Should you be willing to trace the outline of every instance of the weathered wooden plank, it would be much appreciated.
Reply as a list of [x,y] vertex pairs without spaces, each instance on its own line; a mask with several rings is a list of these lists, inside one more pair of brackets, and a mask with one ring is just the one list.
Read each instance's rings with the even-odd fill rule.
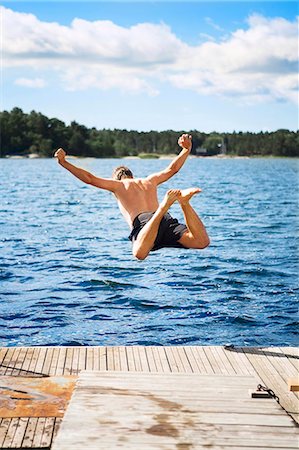
[[6,347],[1,347],[0,350],[0,367],[8,351],[8,348]]
[[24,437],[28,423],[29,419],[27,418],[20,418],[18,422],[14,436],[11,443],[11,447],[14,448],[21,448]]
[[225,366],[218,353],[216,347],[212,346],[210,346],[205,348],[205,351],[213,367],[215,373],[217,374],[221,373],[225,375],[229,374],[229,373],[226,366]]
[[109,371],[113,371],[114,369],[114,362],[113,347],[107,347],[106,351],[107,359],[107,370]]
[[[280,349],[273,347],[271,354],[269,357],[270,361],[287,385],[288,387],[288,391],[292,391],[294,395],[297,399],[298,403],[297,413],[299,413],[299,389],[295,390],[296,389],[289,389],[289,380],[292,379],[294,380],[297,379],[297,384],[299,384],[299,364],[292,364],[288,357],[285,357],[285,354],[281,355],[280,353]],[[295,420],[299,420],[299,414],[297,414]]]
[[299,364],[297,369],[284,354],[280,350],[280,348],[273,348],[267,349],[263,349],[263,353],[270,362],[275,369],[280,375],[284,380],[287,383],[288,378],[297,376],[299,372]]
[[27,352],[27,348],[21,347],[16,359],[13,370],[11,371],[11,375],[14,376],[18,375],[20,374],[20,370],[22,367]]
[[[241,450],[248,449],[252,450],[255,449],[264,450],[275,449],[284,450],[282,449],[298,450],[295,439],[290,442],[285,443],[283,439],[278,440],[274,440],[270,443],[264,439],[259,442],[254,442],[248,437],[236,439],[227,437],[228,438],[217,439],[213,438],[209,439],[200,436],[196,445],[191,443],[187,436],[181,440],[177,441],[173,438],[169,437],[163,437],[159,439],[160,443],[152,443],[158,438],[150,436],[152,427],[148,423],[149,435],[142,438],[144,439],[138,438],[134,441],[129,437],[122,437],[116,445],[115,438],[106,435],[106,432],[101,440],[101,445],[95,446],[88,442],[88,448],[94,450],[100,450],[120,448],[130,449],[163,450],[172,450],[176,448],[181,449],[195,449],[200,450],[206,448],[210,448],[214,450],[232,449]],[[99,429],[92,429],[91,433],[99,433]],[[60,450],[70,449],[71,447],[62,446]],[[82,441],[77,443],[82,446]]]
[[138,348],[137,346],[131,346],[135,365],[135,370],[139,372],[141,371],[141,363]]
[[252,375],[256,374],[256,371],[251,362],[248,358],[245,352],[243,352],[243,348],[241,347],[237,347],[230,352],[235,355],[235,356],[242,365],[248,370],[249,374],[253,374]]
[[32,447],[42,447],[42,438],[46,421],[46,418],[42,417],[37,419],[37,422],[34,434],[32,443]]
[[34,369],[37,374],[38,375],[43,373],[43,368],[46,357],[47,352],[47,348],[45,347],[41,347],[39,352],[36,364]]
[[223,348],[223,352],[224,351],[226,356],[229,360],[232,366],[237,374],[246,375],[254,374],[255,372],[251,364],[247,358],[245,356],[242,351],[238,353],[235,351],[233,351]]
[[[213,450],[241,450],[239,445],[237,446],[233,445],[235,446],[228,445],[230,446],[223,445],[219,446],[217,445],[213,445]],[[250,447],[246,445],[247,446],[243,446],[242,444],[242,450],[251,450],[255,449],[260,450],[269,450],[269,448],[276,448],[274,447],[270,447],[268,446],[266,447],[262,445],[261,446],[257,446],[255,445]],[[291,450],[299,450],[295,447],[292,446],[288,447]],[[170,450],[170,448],[167,449],[166,447],[160,450]],[[279,447],[280,450],[282,450],[286,448],[286,447]]]
[[155,363],[157,368],[157,372],[170,372],[170,369],[165,352],[163,347],[152,347],[152,352]]
[[[130,411],[132,403],[120,404],[120,408],[128,408],[128,413],[123,412],[119,414],[115,414],[110,408],[109,413],[109,417],[104,415],[100,412],[96,415],[91,412],[89,418],[89,432],[86,437],[87,419],[82,421],[82,429],[77,421],[73,420],[76,416],[80,414],[80,410],[72,408],[71,415],[66,416],[61,428],[63,433],[69,432],[70,427],[69,423],[71,418],[72,422],[79,426],[73,428],[77,435],[82,430],[82,438],[86,439],[86,445],[90,436],[92,436],[92,430],[96,430],[99,435],[98,439],[102,439],[111,433],[113,439],[115,434],[123,433],[127,431],[135,431],[135,436],[136,440],[144,439],[144,433],[147,428],[157,420],[158,424],[162,426],[159,419],[166,419],[164,425],[170,425],[183,435],[188,433],[188,423],[193,436],[193,444],[199,440],[205,429],[216,430],[221,431],[221,436],[227,436],[232,439],[239,434],[240,435],[243,428],[252,430],[260,427],[261,432],[265,427],[272,428],[272,432],[271,436],[266,436],[268,442],[271,442],[272,437],[278,438],[280,437],[285,441],[292,440],[295,445],[298,441],[298,430],[294,433],[290,433],[295,429],[290,426],[285,416],[274,416],[264,414],[261,418],[258,414],[222,414],[208,413],[199,420],[195,417],[188,414],[181,414],[177,412],[167,412],[167,420],[164,416],[160,409],[156,408],[158,412],[156,417],[154,410],[142,411],[142,405]],[[276,430],[278,430],[282,427],[289,431],[282,434]],[[255,440],[265,437],[256,433]],[[88,399],[89,408],[93,407]],[[107,432],[105,429],[101,430],[107,424]],[[118,407],[117,399],[114,399],[117,407]],[[104,408],[102,402],[99,407]],[[166,438],[169,433],[165,433]],[[81,448],[91,448],[85,446]],[[228,427],[230,431],[226,431]],[[96,440],[97,436],[93,436]]]
[[195,349],[195,351],[200,359],[205,369],[205,372],[208,373],[213,374],[214,372],[214,371],[210,362],[204,350],[205,348],[206,347],[196,346]]
[[[227,413],[213,413],[202,414],[200,411],[201,419],[196,418],[194,411],[192,417],[189,413],[183,414],[179,412],[167,411],[167,418],[172,426],[184,433],[184,430],[188,432],[188,424],[193,431],[193,444],[200,438],[200,433],[206,428],[216,428],[217,424],[223,435],[229,435],[225,428],[235,428],[236,432],[247,426],[252,429],[259,426],[262,428],[267,427],[272,428],[272,435],[279,437],[277,430],[281,427],[290,430],[294,430],[289,424],[286,415],[282,416],[272,416],[271,413],[261,415],[257,414]],[[143,405],[141,404],[134,408],[130,402],[118,404],[118,400],[114,398],[115,406],[126,410],[115,414],[112,409],[108,409],[110,416],[104,415],[100,411],[96,414],[91,410],[90,414],[87,418],[82,420],[82,437],[88,440],[96,420],[99,425],[97,429],[102,439],[105,435],[105,430],[100,430],[106,425],[114,425],[109,432],[112,435],[129,430],[136,432],[136,441],[138,438],[138,430],[143,434],[148,425],[155,422],[156,419],[163,419],[164,414],[156,406],[157,416],[153,410],[142,411]],[[72,408],[71,415],[73,424],[78,425],[72,429],[80,433],[80,424],[76,418],[76,423],[73,418],[83,413],[77,408]],[[295,435],[290,433],[284,433],[283,439],[286,440],[286,435],[291,437],[294,443],[298,440],[298,430]],[[64,418],[67,428],[69,428],[70,414]],[[87,425],[87,420],[89,420],[89,432],[86,437],[84,429]],[[84,399],[87,399],[89,409],[94,408],[86,394]],[[99,405],[101,409],[106,407],[101,402]],[[63,431],[64,421],[62,424],[62,432],[69,431],[65,428]],[[270,435],[266,438],[271,441]],[[111,398],[106,399],[111,401]]]
[[31,362],[32,356],[33,358],[34,349],[33,347],[29,347],[28,349],[27,347],[26,357],[24,360],[23,364],[21,367],[22,375],[26,375],[26,373],[27,371],[27,375],[31,376],[33,374],[30,374],[29,369]]
[[291,347],[287,347],[289,348],[280,348],[280,349],[285,355],[288,359],[290,363],[294,366],[297,371],[299,372],[299,348]]
[[12,419],[0,419],[0,448],[2,448],[5,440],[8,429],[9,429],[10,423]]
[[86,352],[86,370],[93,370],[94,364],[94,348],[92,347],[87,347]]
[[114,371],[114,356],[113,347],[111,346],[107,346],[106,348],[105,346],[105,351],[106,363],[107,371]]
[[17,347],[19,348],[16,348],[12,358],[9,364],[10,368],[6,373],[6,375],[12,375],[17,374],[18,370],[16,369],[15,369],[18,365],[20,356],[22,352],[22,348],[21,347]]
[[234,375],[237,373],[230,361],[230,360],[227,356],[226,352],[224,351],[223,347],[217,346],[218,347],[214,346],[213,345],[212,350],[216,358],[218,355],[218,360],[222,367],[222,372],[226,374],[229,374]]
[[41,348],[38,347],[33,349],[33,352],[30,364],[28,369],[29,371],[32,375],[35,374],[36,370],[36,367],[38,360],[40,354]]
[[155,347],[155,355],[157,355],[159,356],[160,364],[161,362],[162,371],[167,373],[172,371],[170,365],[165,351],[165,347],[159,346],[157,347]]
[[247,354],[249,359],[251,359],[253,365],[254,365],[256,371],[259,367],[259,371],[263,371],[264,373],[270,375],[271,373],[272,378],[276,380],[279,386],[283,387],[287,391],[287,378],[285,373],[286,371],[286,367],[282,366],[275,361],[274,358],[269,351],[265,352],[262,348],[257,350],[252,348],[249,348],[245,350]]
[[119,371],[121,370],[121,365],[120,361],[119,348],[115,346],[113,348],[114,367],[114,370]]
[[14,368],[15,363],[17,359],[17,357],[20,351],[20,349],[16,348],[9,348],[7,352],[3,362],[4,374],[9,376],[10,375],[11,375]]
[[[170,382],[175,384],[177,379],[182,380],[190,378],[188,377],[193,377],[193,374],[179,373],[168,375],[170,374],[163,374],[146,372],[142,374],[142,378],[140,378],[139,373],[135,373],[131,374],[128,372],[122,374],[121,379],[118,372],[103,373],[100,370],[99,374],[101,375],[101,383],[104,380],[109,380],[113,379],[118,380],[126,379],[134,384],[135,378],[139,379],[139,383],[143,383],[143,379],[145,384],[150,380],[156,377],[161,377],[160,383],[165,383],[166,386]],[[237,389],[241,388],[248,385],[248,378],[255,385],[256,380],[251,376],[227,376],[220,374],[213,374],[212,378],[210,374],[200,375],[200,380],[204,380],[205,385],[210,382],[211,386],[215,385],[213,380],[221,380],[225,379],[225,385]],[[89,376],[93,381],[93,383],[97,383],[97,379],[95,376],[94,371],[84,371],[84,379],[88,379]],[[238,379],[238,383],[236,386],[235,380]],[[188,389],[188,386],[185,387]]]
[[204,365],[195,347],[187,346],[185,347],[184,348],[184,352],[185,351],[193,372],[203,374],[207,373]]
[[[144,450],[172,450],[175,448],[173,444],[159,444],[158,446],[154,446],[149,442],[129,442],[130,449],[139,450],[142,448]],[[213,450],[269,450],[269,448],[278,448],[274,447],[256,446],[256,445],[252,446],[242,445],[242,447],[228,444],[228,446],[222,444],[218,445],[208,444],[208,448],[210,448]],[[90,450],[106,450],[107,448],[111,449],[116,447],[111,447],[111,441],[109,440],[103,439],[101,447],[89,447]],[[183,450],[193,448],[197,450],[202,450],[203,447],[199,444],[195,447],[186,446],[186,442],[182,442],[182,444],[178,444],[178,448]],[[128,449],[126,442],[125,444],[126,439],[125,437],[121,440],[125,441],[117,446],[117,448]],[[291,446],[286,448],[290,450],[298,450],[297,446],[295,447]],[[283,450],[287,447],[279,447],[278,446],[279,450]]]
[[134,356],[133,352],[132,347],[126,347],[126,353],[127,357],[128,369],[130,371],[135,371],[135,363]]
[[73,358],[73,351],[74,351],[73,347],[68,347],[70,348],[66,348],[65,363],[64,362],[63,374],[66,375],[70,375],[72,370]]
[[206,448],[210,448],[213,450],[264,450],[275,449],[282,450],[286,449],[293,450],[298,450],[298,446],[294,445],[283,446],[281,443],[273,442],[273,445],[269,446],[270,445],[265,446],[261,441],[261,445],[257,445],[254,442],[250,447],[250,442],[248,445],[248,439],[244,439],[235,445],[231,445],[229,440],[222,440],[215,442],[215,440],[211,438],[210,443],[206,444],[200,439],[197,446],[186,443],[186,440],[178,444],[173,444],[173,439],[167,439],[168,443],[155,445],[151,443],[150,437],[149,439],[140,441],[132,442],[127,443],[127,439],[123,437],[123,442],[114,447],[115,442],[111,439],[107,438],[102,438],[101,447],[88,446],[90,450],[100,450],[120,448],[125,449],[133,449],[140,450],[141,448],[144,450],[173,450],[176,448],[184,450],[187,449],[192,449],[201,450]]
[[[183,346],[180,348],[181,356],[182,360],[184,361],[184,365],[189,366],[188,371],[188,373],[192,373],[199,372],[198,366],[194,356],[194,353],[189,351],[190,347],[191,346]],[[184,353],[184,357],[183,355]]]
[[[234,379],[231,383],[227,383],[225,389],[223,386],[221,389],[221,395],[225,396],[225,399],[230,399],[230,394],[237,396],[241,395],[248,386],[239,380]],[[200,391],[198,394],[198,399],[205,398],[206,394],[209,395],[214,391],[216,386],[222,386],[223,379],[219,378],[215,379],[216,378],[212,377],[201,381],[204,385],[204,390],[200,389]],[[167,381],[159,382],[160,389],[168,392],[175,388],[176,378],[171,377]],[[180,392],[188,398],[190,394],[192,399],[193,394],[191,390],[189,385],[184,386],[180,385]],[[144,379],[144,389],[146,390],[151,383],[155,381],[156,377],[150,377]],[[136,379],[128,380],[124,375],[122,380],[126,380],[128,386],[131,382],[131,387],[134,388],[134,384]],[[96,386],[100,388],[106,386],[102,384],[97,385],[95,381],[91,379],[91,386]],[[109,379],[109,383],[114,383],[115,386],[117,386],[119,381],[114,378]],[[253,400],[257,401],[257,399],[250,399],[249,392],[246,391],[246,400],[248,401]],[[143,383],[139,383],[140,387]],[[250,388],[254,388],[254,384]],[[106,373],[112,373],[111,371]],[[123,375],[126,373],[122,372]]]
[[49,375],[56,375],[57,368],[59,355],[59,347],[54,347],[56,348],[53,348],[52,358],[49,370]]
[[65,347],[59,347],[59,352],[57,364],[55,375],[59,376],[64,374],[65,363],[66,357],[67,348]]
[[65,360],[64,375],[74,375],[74,376],[78,375],[79,371],[79,359],[80,347],[71,347],[72,352],[68,353],[69,348],[68,350],[67,348],[67,352]]
[[192,347],[188,346],[184,346],[182,349],[185,354],[185,357],[187,361],[190,368],[190,372],[195,373],[195,372],[199,372],[199,368],[198,367],[197,362],[192,351]]
[[184,373],[185,371],[185,369],[182,360],[181,360],[179,352],[177,351],[177,347],[169,346],[171,347],[167,347],[167,348],[172,355],[173,360],[175,364],[176,370],[173,370],[173,372]]
[[214,352],[210,346],[206,347],[203,347],[204,352],[212,368],[213,372],[213,373],[218,374],[222,374],[222,373],[226,374],[226,371],[222,369],[222,367],[218,360],[217,355],[215,356]]
[[175,358],[178,364],[178,365],[180,372],[185,373],[192,373],[192,368],[187,357],[183,347],[172,347],[172,350]]
[[283,353],[284,353],[287,355],[289,354],[297,357],[295,358],[298,359],[299,357],[299,347],[294,347],[288,346],[290,347],[280,347]]
[[9,426],[4,439],[2,446],[5,448],[5,447],[10,448],[15,434],[18,426],[19,420],[18,418],[14,418],[10,420]]
[[149,369],[150,372],[155,372],[159,371],[157,363],[161,364],[160,363],[160,360],[156,362],[156,358],[154,356],[153,352],[153,348],[152,346],[148,346],[144,348],[146,349],[145,350],[147,358]]
[[107,352],[107,347],[101,347],[103,346],[99,347],[99,363],[100,369],[101,371],[106,370],[108,370]]
[[42,369],[42,373],[45,375],[49,375],[50,371],[51,364],[52,362],[53,354],[54,350],[53,347],[48,347],[47,350],[45,357],[44,363]]
[[41,438],[41,444],[40,442],[41,447],[50,447],[51,445],[53,435],[55,424],[55,418],[46,418]]
[[55,438],[58,432],[61,425],[63,419],[61,418],[56,418],[55,421],[54,429],[52,439],[52,443]]
[[179,366],[173,354],[172,349],[171,347],[164,347],[164,351],[171,371],[172,372],[174,373],[179,372]]
[[78,370],[79,373],[81,370],[85,370],[86,368],[87,351],[86,347],[80,347],[79,350]]
[[245,375],[249,374],[245,367],[244,367],[242,363],[240,363],[239,359],[235,357],[235,356],[234,352],[231,351],[223,347],[222,346],[223,352],[224,352],[227,359],[228,359],[236,374]]
[[73,347],[73,358],[72,363],[70,369],[70,374],[73,375],[78,375],[79,371],[78,367],[79,361],[79,353],[80,347]]
[[32,446],[36,428],[38,420],[38,418],[29,418],[28,421],[27,427],[25,432],[23,441],[22,446],[22,448],[31,448]]
[[265,357],[262,353],[257,352],[253,349],[248,348],[243,350],[246,352],[247,356],[250,360],[259,376],[266,386],[272,389],[279,398],[281,404],[292,416],[294,420],[298,420],[297,413],[298,415],[298,400],[292,392],[288,392],[287,384],[281,377],[277,371],[274,372],[273,367]]
[[99,369],[100,371],[100,364],[99,347],[97,346],[95,347],[94,348],[94,354],[93,352],[94,358],[94,364],[93,369],[98,371]]
[[150,371],[147,355],[146,350],[145,352],[145,347],[141,346],[138,346],[137,349],[138,349],[139,357],[141,365],[141,370],[142,372],[146,372]]
[[[53,446],[53,450],[65,450],[74,449],[76,444],[79,448],[109,449],[124,448],[183,448],[183,444],[191,448],[218,448],[228,447],[242,449],[248,447],[260,448],[292,449],[296,447],[298,435],[293,432],[297,430],[292,420],[273,399],[248,400],[248,388],[254,386],[256,381],[252,377],[238,376],[185,374],[181,373],[164,374],[150,373],[85,372],[80,375],[79,384],[71,400],[69,408]],[[82,419],[82,404],[89,412],[88,417]]]
[[122,347],[119,347],[119,352],[120,366],[120,370],[123,371],[127,371],[128,369],[128,365],[126,351],[124,346],[120,346]]

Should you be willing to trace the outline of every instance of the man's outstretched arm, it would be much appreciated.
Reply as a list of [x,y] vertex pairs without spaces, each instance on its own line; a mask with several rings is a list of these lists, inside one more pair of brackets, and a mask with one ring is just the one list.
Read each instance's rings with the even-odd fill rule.
[[182,148],[180,154],[170,163],[168,167],[160,172],[152,174],[147,178],[152,181],[156,182],[158,185],[166,181],[178,172],[181,168],[185,162],[187,158],[190,153],[192,146],[192,138],[189,134],[184,134],[178,139],[178,143]]
[[114,192],[117,188],[119,182],[115,180],[97,177],[85,170],[77,167],[69,162],[65,159],[66,155],[65,151],[61,148],[56,151],[54,155],[58,160],[59,164],[66,169],[76,177],[83,182],[109,191]]

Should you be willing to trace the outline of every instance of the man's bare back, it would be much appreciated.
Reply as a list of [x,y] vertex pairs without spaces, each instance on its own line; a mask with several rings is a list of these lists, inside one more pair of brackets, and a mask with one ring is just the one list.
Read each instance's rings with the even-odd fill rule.
[[[113,193],[117,200],[120,210],[131,229],[133,234],[133,254],[139,259],[144,259],[148,254],[154,248],[160,225],[163,218],[174,201],[178,201],[182,208],[187,225],[181,225],[174,219],[167,219],[166,229],[173,230],[168,232],[168,242],[156,248],[166,246],[192,248],[203,248],[209,245],[209,239],[201,221],[188,201],[201,189],[195,188],[183,191],[177,190],[168,191],[163,201],[159,204],[157,192],[158,185],[165,182],[180,170],[187,158],[191,150],[191,136],[184,134],[179,138],[178,143],[182,148],[180,153],[164,170],[150,175],[146,178],[135,178],[130,170],[124,166],[118,167],[110,179],[98,177],[70,163],[65,159],[66,155],[63,149],[58,149],[55,154],[60,164],[80,180],[86,183]],[[139,226],[135,233],[134,227],[136,228],[135,220],[142,214],[144,219],[144,213],[148,215],[146,221]]]
[[117,199],[120,210],[130,227],[131,227],[134,219],[142,212],[155,212],[159,205],[157,190],[157,185],[150,179],[123,179],[120,183],[114,194]]

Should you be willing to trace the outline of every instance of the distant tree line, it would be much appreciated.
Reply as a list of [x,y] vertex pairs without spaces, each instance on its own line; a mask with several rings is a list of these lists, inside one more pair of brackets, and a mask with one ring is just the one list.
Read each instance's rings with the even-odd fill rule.
[[182,130],[176,131],[170,130],[158,132],[156,131],[142,132],[117,129],[112,130],[104,129],[89,128],[74,121],[68,126],[62,121],[55,118],[49,118],[38,112],[33,111],[29,114],[24,113],[20,108],[15,107],[10,112],[6,111],[0,112],[0,153],[1,157],[36,154],[41,157],[51,157],[55,149],[62,147],[70,154],[75,156],[110,157],[136,156],[140,154],[151,156],[175,153],[178,148],[177,143],[178,136],[185,131],[192,134],[193,142],[192,153],[199,155],[214,155],[220,153],[225,153],[229,155],[250,156],[283,156],[294,157],[299,156],[299,132],[293,132],[285,129],[281,129],[274,132],[264,132],[254,133],[246,132],[218,133],[214,132],[209,134],[194,130]]

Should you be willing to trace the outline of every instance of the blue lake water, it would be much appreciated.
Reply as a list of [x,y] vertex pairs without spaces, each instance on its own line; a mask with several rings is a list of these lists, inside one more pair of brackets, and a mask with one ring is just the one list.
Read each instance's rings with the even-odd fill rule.
[[[192,203],[204,222],[211,238],[210,248],[203,250],[164,249],[153,253],[144,261],[137,261],[131,255],[131,244],[127,237],[130,231],[119,212],[112,194],[83,184],[51,160],[2,160],[0,161],[1,175],[0,200],[0,345],[7,345],[196,345],[218,345],[230,342],[236,345],[273,346],[298,345],[298,243],[297,239],[298,183],[298,160],[284,159],[189,159],[181,171],[158,190],[160,199],[169,188],[201,187],[204,192],[193,198]],[[74,163],[98,175],[110,177],[113,168],[123,162],[119,160],[80,159]],[[125,160],[137,176],[145,176],[166,166],[167,160]],[[176,203],[169,212],[180,220],[184,217]]]

